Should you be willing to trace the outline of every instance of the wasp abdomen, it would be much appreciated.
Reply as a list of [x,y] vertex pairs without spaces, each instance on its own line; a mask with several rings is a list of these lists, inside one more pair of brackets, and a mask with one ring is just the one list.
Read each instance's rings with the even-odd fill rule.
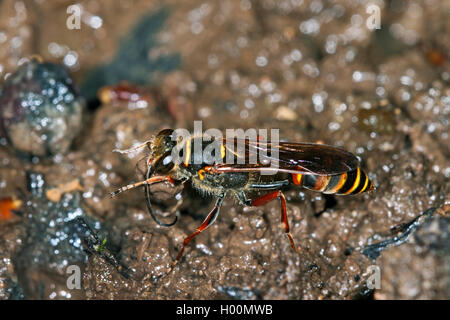
[[359,168],[345,173],[334,175],[312,175],[292,174],[292,180],[295,185],[299,185],[311,190],[322,192],[328,194],[335,194],[342,195],[357,194],[368,191],[373,190],[373,185],[366,173]]

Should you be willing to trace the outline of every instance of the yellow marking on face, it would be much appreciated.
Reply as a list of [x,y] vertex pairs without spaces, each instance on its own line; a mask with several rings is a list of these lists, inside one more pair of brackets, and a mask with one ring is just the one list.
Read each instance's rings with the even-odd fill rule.
[[187,167],[188,167],[190,161],[191,153],[191,139],[188,139],[186,142],[186,152],[184,162],[184,166]]
[[205,171],[204,169],[200,169],[198,172],[198,173],[200,180],[204,180],[204,175]]
[[224,145],[221,145],[221,157],[222,159],[225,158],[226,154],[226,149]]
[[361,172],[360,173],[360,169],[358,166],[357,171],[357,173],[355,181],[351,189],[344,193],[347,194],[351,194],[358,186],[360,182]]

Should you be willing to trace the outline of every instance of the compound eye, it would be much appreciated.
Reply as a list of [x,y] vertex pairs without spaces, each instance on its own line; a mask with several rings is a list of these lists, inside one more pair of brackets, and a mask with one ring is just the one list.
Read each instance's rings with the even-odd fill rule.
[[160,131],[157,136],[171,136],[174,130],[172,129],[164,129]]
[[171,155],[169,154],[170,155],[166,155],[161,158],[160,159],[156,165],[156,171],[163,174],[164,173],[166,173],[173,169],[174,165],[173,160]]
[[169,165],[172,161],[172,157],[173,156],[169,155],[165,157],[162,161],[163,166],[165,166]]

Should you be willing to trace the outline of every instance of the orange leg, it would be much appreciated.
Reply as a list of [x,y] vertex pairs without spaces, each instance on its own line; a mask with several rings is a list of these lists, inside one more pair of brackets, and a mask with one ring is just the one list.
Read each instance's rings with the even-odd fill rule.
[[169,176],[156,176],[154,177],[149,178],[146,180],[142,181],[132,184],[127,185],[120,188],[115,191],[110,193],[111,197],[113,197],[122,192],[138,187],[142,185],[149,185],[161,182],[169,182],[173,186],[175,182],[173,178]]
[[184,241],[181,249],[178,254],[176,259],[173,263],[171,268],[173,269],[180,260],[183,254],[185,248],[193,238],[205,230],[214,223],[219,213],[220,208],[222,204],[225,194],[221,194],[218,198],[214,207],[209,213],[201,225],[197,228],[195,232],[188,236]]
[[285,232],[289,239],[292,248],[296,251],[296,247],[292,236],[290,232],[290,230],[288,222],[286,204],[286,200],[284,194],[279,190],[278,190],[267,194],[259,198],[252,200],[251,199],[250,205],[253,206],[261,206],[277,198],[279,198],[281,203],[281,222],[283,223],[285,230]]

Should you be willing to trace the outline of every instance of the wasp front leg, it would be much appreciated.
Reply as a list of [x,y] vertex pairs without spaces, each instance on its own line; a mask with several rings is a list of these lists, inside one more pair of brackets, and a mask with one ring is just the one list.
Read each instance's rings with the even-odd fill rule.
[[183,244],[176,258],[171,267],[172,270],[181,259],[182,256],[185,248],[193,238],[205,230],[214,223],[219,213],[225,194],[222,194],[217,197],[216,203],[212,210],[209,212],[207,216],[203,222],[196,230],[196,231],[183,240]]
[[168,176],[155,176],[142,181],[136,183],[123,186],[115,191],[110,193],[111,197],[113,197],[120,193],[143,185],[147,185],[148,186],[157,183],[163,182],[167,182],[171,185],[173,186],[175,185],[175,181],[172,177]]

